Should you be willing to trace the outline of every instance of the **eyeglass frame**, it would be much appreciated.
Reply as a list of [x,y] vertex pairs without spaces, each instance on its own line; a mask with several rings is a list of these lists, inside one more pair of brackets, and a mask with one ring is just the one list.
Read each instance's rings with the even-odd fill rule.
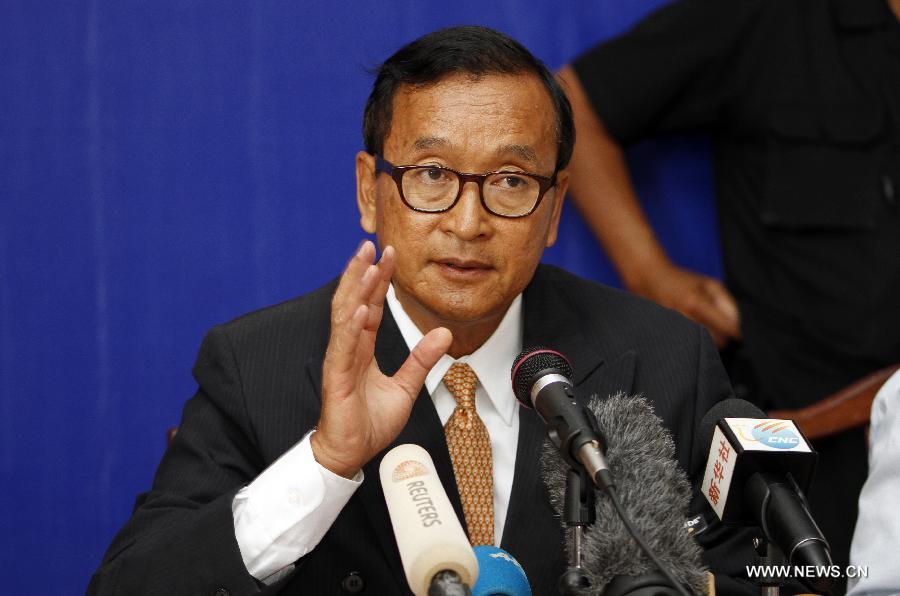
[[[458,203],[466,183],[475,182],[478,186],[481,205],[490,214],[499,217],[510,219],[516,219],[529,216],[536,211],[547,191],[556,186],[558,172],[554,171],[551,177],[523,171],[501,170],[480,174],[460,172],[451,168],[435,165],[409,165],[397,166],[389,162],[380,155],[375,154],[375,173],[383,172],[388,174],[394,181],[402,201],[409,209],[422,213],[443,213],[449,211]],[[450,172],[456,175],[459,182],[458,194],[447,208],[432,210],[414,207],[405,198],[402,186],[402,178],[405,172],[416,169],[437,169]],[[532,209],[526,213],[519,215],[509,215],[497,213],[488,207],[484,198],[483,186],[486,179],[497,174],[512,174],[529,177],[537,181],[539,186],[539,194]]]

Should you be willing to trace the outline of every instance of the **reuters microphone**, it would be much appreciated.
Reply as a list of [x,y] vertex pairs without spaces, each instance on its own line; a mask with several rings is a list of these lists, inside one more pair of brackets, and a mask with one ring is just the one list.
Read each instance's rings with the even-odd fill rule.
[[454,592],[440,588],[441,582],[454,583],[454,577],[465,586],[465,590],[457,593],[467,593],[478,579],[478,565],[475,554],[440,481],[431,458],[425,449],[415,444],[406,444],[395,447],[382,458],[379,470],[382,487],[406,577],[413,593],[417,596]]

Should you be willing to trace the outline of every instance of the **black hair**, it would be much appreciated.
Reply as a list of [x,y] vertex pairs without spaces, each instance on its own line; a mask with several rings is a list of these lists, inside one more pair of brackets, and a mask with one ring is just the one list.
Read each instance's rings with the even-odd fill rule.
[[490,74],[534,74],[548,91],[556,113],[557,156],[556,171],[565,168],[571,157],[575,139],[575,131],[571,106],[562,88],[547,67],[518,42],[500,32],[482,26],[459,26],[439,30],[412,41],[397,51],[375,70],[376,78],[365,108],[363,126],[364,145],[367,152],[380,155],[392,121],[394,96],[402,85],[420,86],[434,84],[453,74],[467,74],[477,78]]

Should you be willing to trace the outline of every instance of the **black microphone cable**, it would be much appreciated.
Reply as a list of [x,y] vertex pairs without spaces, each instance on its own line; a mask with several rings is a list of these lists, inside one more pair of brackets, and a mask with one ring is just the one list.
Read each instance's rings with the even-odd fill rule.
[[684,596],[696,596],[692,591],[688,591],[677,579],[664,563],[658,558],[643,538],[633,523],[619,500],[614,486],[607,486],[604,490],[609,497],[620,518],[629,534],[671,585],[674,589]]

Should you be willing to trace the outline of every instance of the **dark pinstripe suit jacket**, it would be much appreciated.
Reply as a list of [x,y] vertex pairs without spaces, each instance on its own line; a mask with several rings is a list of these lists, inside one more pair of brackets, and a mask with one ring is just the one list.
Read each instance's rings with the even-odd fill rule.
[[[246,573],[234,536],[231,505],[235,493],[301,438],[318,420],[322,361],[329,335],[330,302],[335,282],[304,296],[242,317],[211,330],[203,344],[194,369],[199,391],[185,406],[180,431],[162,459],[151,491],[138,497],[133,516],[113,541],[88,591],[97,594],[204,594],[229,593],[341,594],[346,576],[356,571],[369,595],[408,593],[380,486],[377,457],[365,467],[365,480],[319,545],[299,562],[294,574],[273,586],[264,587]],[[674,435],[678,460],[696,486],[701,482],[706,450],[692,444],[699,421],[713,403],[730,395],[730,387],[712,343],[701,328],[678,315],[630,295],[578,278],[551,266],[540,266],[524,295],[524,345],[547,344],[568,355],[574,365],[576,392],[580,400],[593,394],[642,393],[655,404],[656,411]],[[512,495],[501,545],[523,564],[536,594],[556,594],[556,581],[565,568],[563,533],[542,486],[537,464],[543,437],[542,424],[533,412],[522,409]],[[418,443],[430,453],[460,519],[462,512],[441,425],[431,400],[423,388],[408,423],[394,444]],[[743,568],[748,538],[715,527],[702,535],[708,563],[718,573],[732,574]],[[384,373],[394,374],[409,352],[387,308],[376,344],[376,358]],[[701,511],[701,497],[695,497],[693,509]]]

